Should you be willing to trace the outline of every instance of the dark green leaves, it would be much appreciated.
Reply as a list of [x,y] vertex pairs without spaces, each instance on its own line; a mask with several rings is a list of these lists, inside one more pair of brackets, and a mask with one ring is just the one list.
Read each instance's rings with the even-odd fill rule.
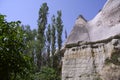
[[1,74],[0,80],[9,80],[13,78],[11,77],[16,75],[14,74],[21,73],[23,76],[24,74],[23,75],[24,71],[24,70],[29,68],[29,58],[26,58],[28,57],[24,54],[25,46],[26,48],[26,43],[24,41],[25,36],[23,31],[21,27],[20,26],[20,21],[16,22],[8,22],[5,20],[3,15],[0,15],[0,76]]

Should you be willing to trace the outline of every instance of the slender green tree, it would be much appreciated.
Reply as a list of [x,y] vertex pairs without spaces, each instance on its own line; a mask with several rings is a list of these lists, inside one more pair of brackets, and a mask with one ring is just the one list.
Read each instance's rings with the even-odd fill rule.
[[57,68],[56,69],[59,76],[61,72],[61,61],[62,53],[61,55],[60,50],[62,46],[62,38],[63,28],[63,24],[61,23],[63,23],[61,18],[62,16],[62,15],[61,11],[57,11],[57,15],[58,15],[56,19],[56,23],[57,35],[57,45],[58,49],[57,50],[57,54],[55,58],[56,58],[56,60]]
[[42,65],[42,55],[43,49],[45,45],[45,30],[47,22],[47,18],[49,7],[48,9],[47,3],[43,3],[39,11],[38,25],[38,35],[37,40],[38,38],[39,47],[37,48],[39,48],[37,52],[38,52],[37,55],[37,62],[38,68],[40,71],[40,69]]
[[[56,21],[57,34],[57,39],[58,51],[59,52],[62,46],[62,38],[63,28],[63,24],[61,23],[63,23],[61,18],[62,16],[62,15],[61,11],[57,11],[57,16],[58,14]],[[61,58],[61,55],[60,56]]]
[[56,47],[55,43],[56,45],[56,27],[55,29],[56,25],[55,16],[53,14],[52,19],[52,23],[51,36],[51,47],[52,59],[52,67],[54,67],[55,62],[54,64],[55,59],[54,61],[55,56],[54,58],[55,55]]
[[50,23],[47,28],[46,35],[46,40],[47,52],[47,64],[50,68],[51,65],[51,61],[50,59],[51,47],[50,49],[51,45],[51,28]]

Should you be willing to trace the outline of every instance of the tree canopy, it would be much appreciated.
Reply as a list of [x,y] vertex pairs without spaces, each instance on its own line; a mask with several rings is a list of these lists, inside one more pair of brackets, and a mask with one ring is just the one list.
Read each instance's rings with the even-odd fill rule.
[[16,74],[20,74],[21,76],[25,75],[27,69],[28,71],[29,67],[29,60],[30,58],[26,55],[24,53],[25,48],[26,44],[24,40],[26,36],[23,31],[21,27],[20,26],[20,21],[14,22],[7,22],[2,14],[1,16],[0,14],[0,80],[7,80],[14,79],[16,78]]

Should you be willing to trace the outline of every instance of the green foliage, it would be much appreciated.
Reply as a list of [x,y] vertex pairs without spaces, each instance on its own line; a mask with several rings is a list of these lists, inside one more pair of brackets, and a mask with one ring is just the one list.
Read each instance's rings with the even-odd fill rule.
[[35,30],[31,30],[29,25],[25,26],[22,26],[22,28],[24,32],[26,35],[25,39],[24,39],[27,45],[27,47],[24,52],[31,57],[33,61],[35,61],[35,57],[37,48],[37,42],[36,37],[37,39],[37,31],[34,29]]
[[47,3],[43,3],[39,11],[38,25],[38,35],[37,40],[38,38],[39,49],[37,51],[37,64],[40,71],[40,67],[42,66],[42,51],[45,46],[45,30],[47,22],[47,18],[49,7],[48,9]]
[[62,15],[61,11],[57,11],[57,16],[58,14],[56,21],[57,35],[57,41],[58,49],[57,54],[59,55],[55,56],[58,58],[56,58],[57,60],[56,64],[59,65],[57,69],[59,74],[61,70],[62,65],[61,67],[61,59],[63,55],[60,53],[60,50],[62,46],[62,40],[63,26],[62,22],[63,24],[62,19],[62,17],[61,19]]
[[50,56],[51,48],[50,50],[51,44],[51,28],[50,23],[47,28],[46,35],[46,39],[47,51],[47,55],[48,53],[47,58],[47,64],[50,68],[51,64]]
[[55,46],[56,42],[56,31],[55,24],[56,26],[55,21],[55,16],[53,15],[52,19],[52,23],[51,36],[51,47],[52,59],[52,67],[54,67],[54,60],[55,62],[54,58],[56,49],[56,44]]
[[57,11],[57,16],[58,14],[56,22],[57,34],[57,38],[58,50],[60,50],[62,46],[62,37],[63,29],[62,18],[61,20],[62,15],[61,11]]
[[59,75],[58,77],[56,72],[53,68],[47,67],[42,67],[41,71],[36,75],[39,75],[39,80],[60,80],[60,76]]
[[[61,17],[61,11],[58,11],[58,16],[59,17],[55,18],[54,14],[52,18],[52,22],[51,26],[49,25],[47,25],[47,18],[49,7],[48,9],[47,3],[43,3],[39,11],[38,26],[38,30],[31,30],[29,25],[25,26],[21,26],[21,25],[20,21],[14,22],[7,22],[4,17],[6,16],[0,15],[0,80],[60,80],[60,70],[57,68],[61,67],[59,64],[59,60],[60,55],[56,53],[55,55],[55,53],[57,49],[56,46],[56,41],[58,41],[58,47],[59,51],[62,45],[62,33],[63,27]],[[40,68],[43,66],[48,66],[46,67]],[[57,36],[56,34],[57,31]],[[50,68],[51,67],[53,68]]]
[[24,52],[25,47],[26,49],[26,44],[24,40],[25,36],[26,37],[21,27],[20,26],[20,21],[16,22],[8,22],[5,20],[3,15],[0,15],[0,80],[12,80],[10,79],[14,80],[18,74],[20,76],[24,76],[28,73],[25,72],[30,69],[30,59],[27,55],[23,54]]

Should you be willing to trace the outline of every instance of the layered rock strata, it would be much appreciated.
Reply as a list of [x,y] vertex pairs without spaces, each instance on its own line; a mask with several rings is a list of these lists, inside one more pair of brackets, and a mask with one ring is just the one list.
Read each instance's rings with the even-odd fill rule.
[[62,70],[62,80],[120,80],[120,35],[116,35],[116,36],[108,38],[108,39],[103,40],[95,42],[86,42],[82,43],[70,44],[66,45],[66,50],[64,54]]

